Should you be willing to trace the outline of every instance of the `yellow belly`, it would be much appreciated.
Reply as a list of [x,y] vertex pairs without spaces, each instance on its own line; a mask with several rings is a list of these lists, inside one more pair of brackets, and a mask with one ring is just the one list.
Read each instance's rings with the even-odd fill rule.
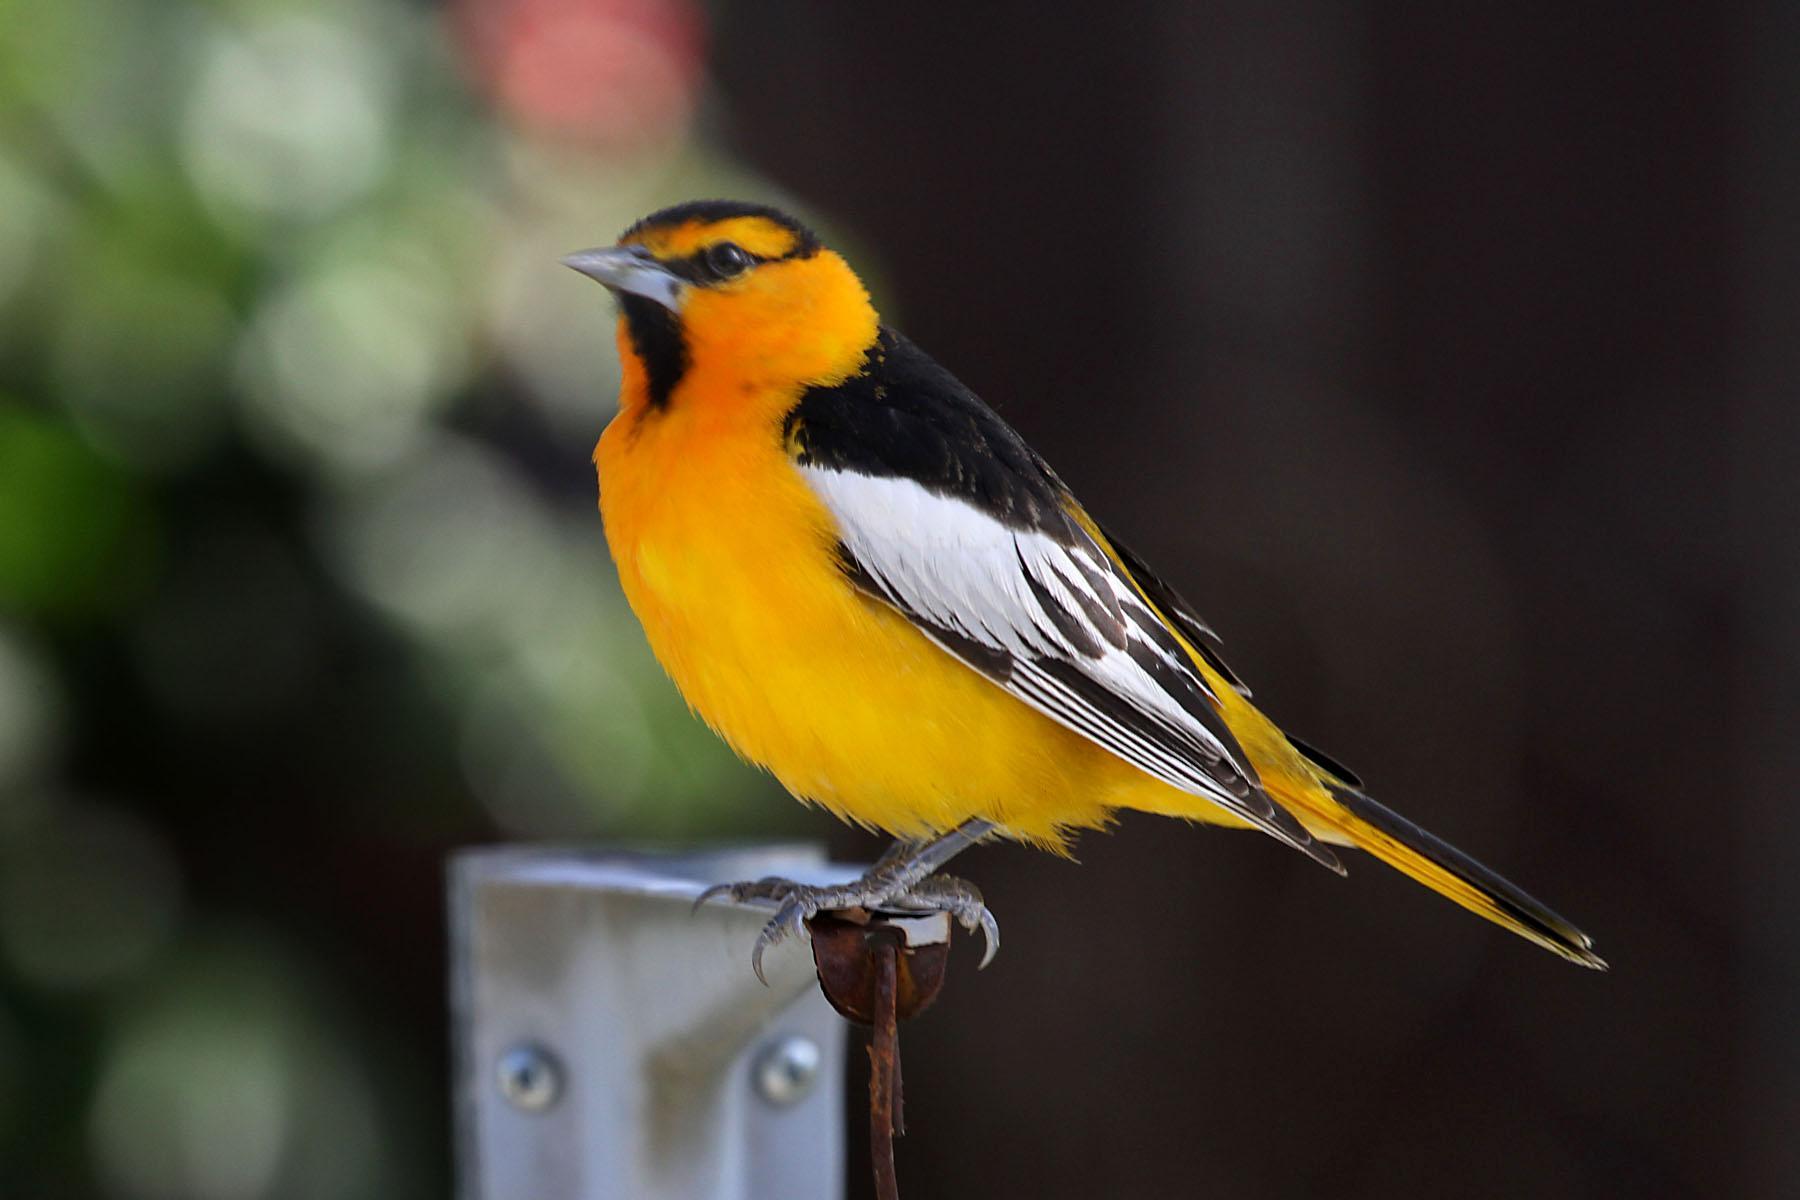
[[837,568],[833,520],[782,451],[777,436],[695,436],[694,418],[673,410],[630,427],[616,420],[597,447],[602,513],[624,591],[657,657],[694,709],[745,758],[771,771],[792,793],[857,822],[905,837],[940,831],[979,815],[1024,840],[1055,844],[1064,829],[1102,824],[1110,808],[1125,807],[1229,821],[1220,809],[1162,784],[1033,710],[937,647],[899,614],[856,591]]

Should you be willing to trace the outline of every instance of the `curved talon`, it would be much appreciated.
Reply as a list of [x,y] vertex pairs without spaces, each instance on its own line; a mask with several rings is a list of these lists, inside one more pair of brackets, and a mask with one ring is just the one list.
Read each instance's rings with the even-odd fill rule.
[[794,892],[806,890],[804,886],[778,876],[771,875],[752,881],[729,882],[717,883],[706,888],[694,902],[692,911],[696,911],[708,901],[722,895],[728,896],[734,902],[758,899],[782,900]]
[[734,883],[726,882],[712,885],[708,887],[695,899],[690,910],[690,914],[695,913],[710,900],[722,895],[730,893],[739,885]]
[[984,938],[984,952],[977,969],[985,969],[995,958],[1000,947],[1000,935],[997,921],[986,907],[982,906],[979,913],[979,922]]
[[801,898],[801,889],[796,887],[759,934],[753,949],[751,958],[753,970],[765,987],[769,985],[761,963],[765,950],[802,931],[805,920],[816,913],[820,907],[816,902]]

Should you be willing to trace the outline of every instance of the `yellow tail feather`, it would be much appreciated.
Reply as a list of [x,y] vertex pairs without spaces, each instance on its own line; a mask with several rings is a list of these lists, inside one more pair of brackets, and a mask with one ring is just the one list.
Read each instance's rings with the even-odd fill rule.
[[1562,957],[1590,969],[1607,970],[1607,963],[1592,951],[1592,940],[1566,919],[1484,865],[1357,790],[1325,778],[1318,787],[1286,789],[1275,783],[1269,790],[1286,806],[1314,821],[1326,823],[1360,849],[1465,908]]

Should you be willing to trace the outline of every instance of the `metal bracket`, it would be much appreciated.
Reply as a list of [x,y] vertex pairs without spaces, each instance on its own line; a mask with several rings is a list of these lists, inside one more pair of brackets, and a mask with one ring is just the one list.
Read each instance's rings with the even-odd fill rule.
[[755,980],[748,953],[769,909],[717,901],[693,911],[693,900],[711,883],[779,874],[808,882],[839,883],[856,876],[858,868],[827,865],[818,847],[788,845],[672,855],[542,848],[487,849],[460,853],[451,865],[450,894],[458,1194],[461,1200],[758,1200],[832,1200],[843,1195],[845,1026],[820,995],[807,947],[797,939],[773,948],[764,961],[770,987]]

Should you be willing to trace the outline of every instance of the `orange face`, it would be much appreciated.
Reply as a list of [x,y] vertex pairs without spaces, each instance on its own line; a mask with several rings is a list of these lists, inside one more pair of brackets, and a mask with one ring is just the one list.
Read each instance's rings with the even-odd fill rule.
[[876,337],[878,319],[864,287],[843,259],[792,219],[770,209],[724,202],[701,202],[662,211],[629,228],[615,247],[574,254],[564,261],[608,286],[621,301],[620,347],[628,368],[623,406],[656,411],[680,406],[741,404],[750,396],[793,397],[808,386],[837,383],[857,372]]

